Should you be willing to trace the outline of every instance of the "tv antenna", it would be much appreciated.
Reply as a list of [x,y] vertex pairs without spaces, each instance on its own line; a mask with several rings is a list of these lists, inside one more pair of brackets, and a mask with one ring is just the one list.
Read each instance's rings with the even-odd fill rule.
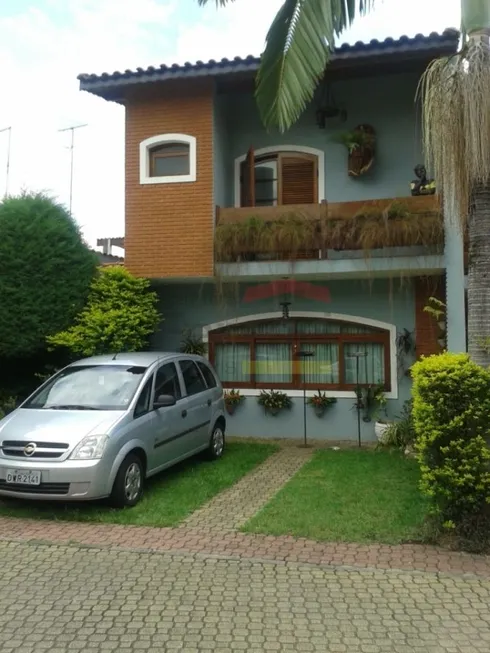
[[9,195],[8,194],[9,184],[10,161],[11,147],[11,138],[12,126],[0,129],[0,133],[8,132],[7,158],[6,169],[6,179],[5,196]]
[[77,125],[73,125],[73,126],[58,130],[60,132],[64,132],[71,131],[71,143],[68,148],[70,151],[70,182],[69,205],[69,212],[71,216],[72,214],[73,183],[74,161],[74,140],[75,130],[82,128],[87,126],[87,124],[81,124]]

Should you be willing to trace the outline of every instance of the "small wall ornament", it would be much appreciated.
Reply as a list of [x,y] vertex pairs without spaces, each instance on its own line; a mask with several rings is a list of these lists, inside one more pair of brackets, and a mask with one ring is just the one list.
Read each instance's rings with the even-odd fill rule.
[[436,184],[434,179],[427,179],[427,172],[425,166],[419,163],[414,169],[416,179],[411,182],[411,195],[414,196],[427,195],[431,195],[435,194],[436,190]]

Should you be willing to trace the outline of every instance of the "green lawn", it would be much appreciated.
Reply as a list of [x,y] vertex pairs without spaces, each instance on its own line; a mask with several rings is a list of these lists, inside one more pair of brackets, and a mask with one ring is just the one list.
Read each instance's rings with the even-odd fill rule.
[[143,499],[135,508],[120,510],[113,509],[102,502],[73,504],[56,502],[42,503],[36,501],[4,500],[0,501],[0,515],[7,516],[139,525],[164,527],[176,525],[215,495],[232,485],[278,449],[275,445],[252,443],[227,443],[224,455],[220,460],[211,462],[195,457],[165,471],[148,481]]
[[324,450],[316,453],[313,458],[274,498],[269,504],[245,525],[244,531],[276,535],[287,534],[322,541],[339,541],[397,543],[409,539],[417,539],[426,513],[426,504],[418,489],[419,472],[417,463],[393,452],[362,450],[346,450],[340,451]]

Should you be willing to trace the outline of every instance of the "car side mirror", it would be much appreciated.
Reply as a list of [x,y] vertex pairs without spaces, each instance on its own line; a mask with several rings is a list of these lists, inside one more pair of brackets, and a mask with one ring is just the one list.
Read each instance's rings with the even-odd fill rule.
[[159,395],[154,402],[153,405],[154,410],[157,410],[161,408],[170,407],[176,405],[176,400],[174,396],[168,395]]

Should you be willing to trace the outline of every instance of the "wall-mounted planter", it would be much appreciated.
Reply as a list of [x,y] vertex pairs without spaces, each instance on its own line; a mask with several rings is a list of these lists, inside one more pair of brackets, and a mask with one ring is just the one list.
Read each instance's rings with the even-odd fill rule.
[[345,132],[340,135],[340,141],[348,148],[348,174],[352,177],[358,177],[367,173],[371,168],[374,162],[375,154],[376,134],[374,129],[371,125],[365,124],[359,124],[356,128],[349,132]]

